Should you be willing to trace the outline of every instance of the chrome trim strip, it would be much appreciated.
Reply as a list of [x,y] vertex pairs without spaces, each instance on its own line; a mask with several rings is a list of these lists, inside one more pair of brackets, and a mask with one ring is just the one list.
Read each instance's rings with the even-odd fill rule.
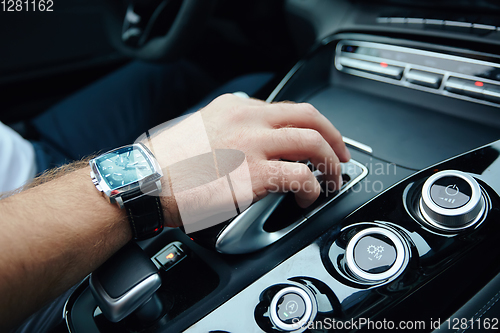
[[[424,19],[424,20],[423,24],[438,25],[444,25],[444,20],[434,19]],[[390,20],[391,22],[389,23],[393,23],[392,20]]]
[[460,227],[455,227],[453,228],[444,226],[434,221],[426,212],[424,208],[422,199],[419,200],[419,211],[423,220],[432,226],[441,230],[448,231],[458,231],[466,229],[474,225],[483,219],[486,210],[486,206],[487,200],[486,201],[483,193],[480,200],[482,207],[477,217],[469,223]]
[[477,29],[485,30],[494,31],[500,28],[496,26],[487,24],[466,22],[445,20],[433,19],[418,18],[402,17],[377,17],[376,20],[377,23],[388,24],[423,24],[451,26],[457,27]]
[[323,204],[323,205],[319,206],[315,209],[306,215],[307,220],[308,219],[316,214],[321,210],[331,203],[336,199],[355,185],[368,175],[368,171],[367,167],[360,163],[356,161],[351,159],[349,162],[355,165],[361,169],[361,173],[349,182],[343,187],[341,189],[333,198]]
[[[385,50],[389,50],[415,54],[420,55],[429,56],[449,60],[453,60],[463,62],[467,62],[480,65],[495,67],[500,68],[500,64],[493,63],[486,61],[445,54],[440,53],[431,51],[427,51],[406,47],[370,42],[359,41],[349,40],[342,40],[337,44],[336,49],[336,54],[339,55],[341,54],[341,46],[346,44],[359,46],[363,46]],[[365,55],[371,59],[379,59],[382,57],[377,57]],[[407,64],[403,62],[394,61],[400,64]]]
[[357,70],[367,71],[373,73],[390,77],[396,79],[401,79],[404,68],[402,67],[390,66],[382,67],[376,62],[368,61],[357,59],[353,57],[339,56],[339,63],[344,67],[351,68]]
[[473,23],[472,26],[472,28],[479,29],[494,31],[498,28],[497,27],[492,25],[483,24],[477,23]]
[[161,284],[161,279],[158,273],[156,273],[145,279],[123,295],[117,298],[114,298],[108,295],[98,280],[94,279],[93,273],[90,277],[89,282],[89,287],[101,310],[108,320],[113,322],[117,322],[128,316],[153,295],[154,292],[160,288]]
[[280,230],[273,232],[266,232],[263,228],[266,221],[285,197],[285,193],[269,193],[266,197],[260,200],[249,207],[239,215],[233,219],[217,238],[215,246],[216,250],[221,253],[232,254],[240,254],[254,252],[270,245],[283,237],[295,228],[308,219],[302,218],[288,226]]
[[71,323],[70,325],[71,320],[70,315],[70,310],[73,306],[76,300],[77,299],[73,299],[74,296],[78,294],[79,296],[88,286],[88,282],[90,275],[90,274],[83,279],[69,296],[66,300],[62,310],[63,314],[63,319],[66,324],[66,328],[67,328],[69,333],[73,333]]
[[444,25],[448,26],[459,27],[466,28],[470,28],[472,27],[472,23],[467,22],[453,21],[445,20],[444,23]]
[[411,81],[422,82],[431,85],[432,88],[438,88],[440,83],[441,77],[439,74],[435,74],[411,69],[406,73],[405,74],[405,78],[411,82]]
[[280,82],[272,92],[266,100],[267,103],[273,102],[276,97],[282,89],[288,82],[291,78],[298,70],[302,65],[303,65],[304,61],[298,61]]
[[373,149],[369,146],[352,139],[348,138],[344,136],[342,139],[343,139],[344,143],[348,145],[366,152],[370,154],[373,154]]

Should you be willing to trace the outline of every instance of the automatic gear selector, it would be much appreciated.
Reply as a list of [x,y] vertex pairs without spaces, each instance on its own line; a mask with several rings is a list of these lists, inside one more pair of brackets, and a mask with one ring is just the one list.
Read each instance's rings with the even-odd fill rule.
[[474,224],[480,220],[484,213],[485,209],[485,200],[481,188],[475,179],[471,176],[463,172],[454,170],[446,170],[437,173],[428,178],[423,185],[421,197],[419,204],[420,211],[426,222],[435,227],[442,230],[457,230],[466,228]]

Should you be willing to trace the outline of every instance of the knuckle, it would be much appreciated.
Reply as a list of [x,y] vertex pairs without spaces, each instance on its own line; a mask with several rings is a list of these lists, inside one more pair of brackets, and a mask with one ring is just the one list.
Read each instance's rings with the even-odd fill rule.
[[244,120],[246,113],[243,106],[239,105],[234,105],[228,109],[228,114],[227,116],[234,122],[239,122],[244,121]]
[[324,139],[322,135],[317,131],[312,129],[310,129],[305,132],[305,142],[306,142],[308,146],[315,149],[320,147],[323,145]]
[[274,146],[278,146],[280,147],[284,145],[285,141],[291,140],[295,140],[294,136],[290,134],[288,128],[280,128],[279,130],[273,131],[268,134],[271,141],[270,144]]
[[311,179],[311,174],[312,174],[308,166],[302,163],[299,163],[299,166],[297,167],[298,171],[298,176],[297,174],[296,180],[303,184],[305,182]]
[[229,93],[224,93],[226,94],[223,94],[217,97],[216,100],[225,102],[230,101],[234,99],[234,95]]

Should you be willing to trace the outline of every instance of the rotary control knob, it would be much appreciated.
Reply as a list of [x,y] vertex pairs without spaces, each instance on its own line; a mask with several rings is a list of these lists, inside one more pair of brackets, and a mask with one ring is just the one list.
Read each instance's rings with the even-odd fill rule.
[[485,201],[480,187],[476,180],[471,176],[460,171],[452,170],[446,170],[437,173],[428,178],[423,185],[421,197],[419,205],[421,214],[428,223],[437,228],[450,231],[464,229],[474,224],[481,219],[485,210]]
[[349,241],[346,248],[346,264],[349,271],[359,280],[374,283],[378,283],[393,278],[403,271],[408,262],[409,256],[409,251],[403,238],[395,232],[382,226],[368,228],[361,231],[354,235]]
[[300,330],[312,319],[313,319],[316,313],[316,303],[314,297],[310,292],[295,286],[290,286],[278,291],[273,298],[269,307],[270,318],[275,327],[279,330],[285,332],[292,332]]

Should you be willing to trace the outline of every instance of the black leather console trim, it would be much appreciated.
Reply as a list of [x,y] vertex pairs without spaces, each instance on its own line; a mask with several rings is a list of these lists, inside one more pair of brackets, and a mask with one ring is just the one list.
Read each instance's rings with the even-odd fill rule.
[[[498,302],[500,299],[500,274],[498,274],[484,287],[463,306],[450,317],[449,320],[445,320],[437,330],[433,331],[434,333],[449,332],[484,332],[486,328],[482,325],[486,323],[485,318],[489,318],[489,322],[492,326],[496,322],[492,319],[496,318],[497,330],[499,326],[498,321],[500,317],[500,303]],[[461,320],[465,321],[466,318],[467,323],[465,328],[458,324]]]

